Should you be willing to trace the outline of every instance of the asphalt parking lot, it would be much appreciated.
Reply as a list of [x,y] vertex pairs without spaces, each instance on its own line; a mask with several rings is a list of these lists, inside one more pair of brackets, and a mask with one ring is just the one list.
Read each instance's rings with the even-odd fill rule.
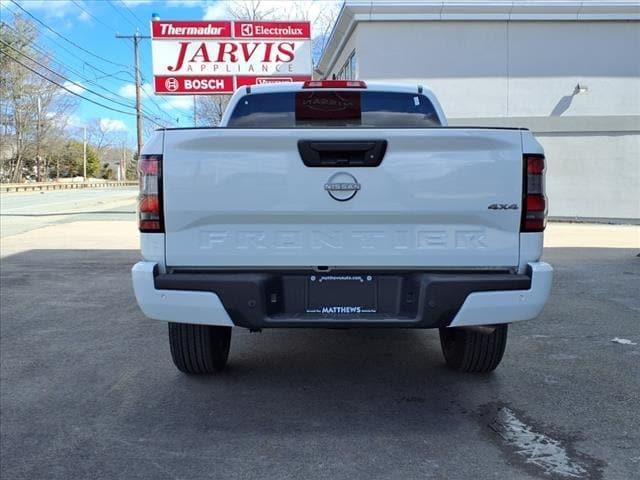
[[165,324],[145,319],[135,305],[128,271],[139,255],[135,250],[27,250],[3,257],[1,273],[1,350],[0,375],[1,477],[8,479],[164,478],[179,479],[316,478],[469,479],[554,478],[636,479],[640,470],[640,262],[637,249],[611,248],[548,248],[544,257],[557,268],[552,298],[539,320],[512,326],[505,359],[495,373],[487,375],[461,375],[444,368],[436,332],[407,330],[272,330],[257,334],[234,330],[229,370],[214,377],[185,376],[173,368],[170,358]]

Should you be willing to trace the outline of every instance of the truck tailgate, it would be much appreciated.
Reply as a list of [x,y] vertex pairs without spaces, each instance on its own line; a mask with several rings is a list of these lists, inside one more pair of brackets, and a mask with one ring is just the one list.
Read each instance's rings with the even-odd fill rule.
[[[316,267],[483,268],[500,268],[518,266],[523,164],[520,130],[459,128],[410,129],[222,129],[169,130],[165,132],[163,170],[166,264],[171,267]],[[387,141],[386,152],[380,166],[305,166],[298,150],[298,140],[333,141]],[[357,192],[349,201],[336,201],[325,187],[336,172],[349,173],[359,185]]]

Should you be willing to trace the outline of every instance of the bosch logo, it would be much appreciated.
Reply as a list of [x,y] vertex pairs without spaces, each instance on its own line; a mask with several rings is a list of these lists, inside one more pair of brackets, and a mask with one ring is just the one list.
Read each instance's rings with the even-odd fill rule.
[[240,32],[242,36],[252,36],[254,33],[253,25],[251,24],[242,24],[241,27],[241,32]]
[[166,79],[164,83],[165,87],[168,91],[173,92],[177,91],[179,87],[179,83],[177,79],[172,77]]
[[352,199],[361,188],[361,186],[353,175],[345,172],[338,172],[332,175],[324,186],[324,188],[332,198],[338,201],[344,202]]

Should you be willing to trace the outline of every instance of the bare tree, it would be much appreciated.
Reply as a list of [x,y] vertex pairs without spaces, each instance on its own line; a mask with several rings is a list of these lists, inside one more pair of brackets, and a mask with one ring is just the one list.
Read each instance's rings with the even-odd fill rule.
[[230,98],[230,95],[213,95],[201,97],[196,104],[197,116],[200,121],[199,123],[211,125],[215,126],[219,125]]
[[109,124],[98,118],[94,118],[89,121],[87,125],[87,139],[96,151],[101,160],[107,150],[120,143],[123,135],[123,132],[110,127]]
[[342,4],[342,0],[318,0],[312,1],[298,0],[289,2],[290,7],[284,12],[280,12],[279,19],[309,21],[312,28],[312,55],[315,62],[322,55]]
[[227,3],[226,7],[228,14],[231,18],[257,21],[271,19],[275,12],[275,8],[269,8],[268,3],[260,0],[235,0]]
[[315,64],[320,59],[327,45],[330,35],[335,24],[342,4],[342,2],[332,1],[334,2],[327,2],[326,8],[320,9],[314,19],[310,19],[314,30],[312,40],[312,54]]
[[46,175],[46,152],[42,148],[56,132],[60,117],[68,114],[78,103],[62,89],[45,79],[55,75],[48,72],[41,65],[49,67],[49,57],[40,54],[31,47],[37,38],[37,31],[31,23],[17,16],[12,27],[4,23],[0,24],[0,101],[2,105],[0,122],[3,126],[2,143],[12,145],[2,152],[0,169],[3,181],[19,182],[25,177],[31,177],[35,172],[38,180]]

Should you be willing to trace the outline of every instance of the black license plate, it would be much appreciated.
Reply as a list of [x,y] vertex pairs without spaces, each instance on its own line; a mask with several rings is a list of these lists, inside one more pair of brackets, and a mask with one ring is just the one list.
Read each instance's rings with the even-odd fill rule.
[[354,315],[365,313],[377,313],[377,283],[376,278],[370,275],[313,275],[308,278],[307,287],[307,313],[334,315]]

